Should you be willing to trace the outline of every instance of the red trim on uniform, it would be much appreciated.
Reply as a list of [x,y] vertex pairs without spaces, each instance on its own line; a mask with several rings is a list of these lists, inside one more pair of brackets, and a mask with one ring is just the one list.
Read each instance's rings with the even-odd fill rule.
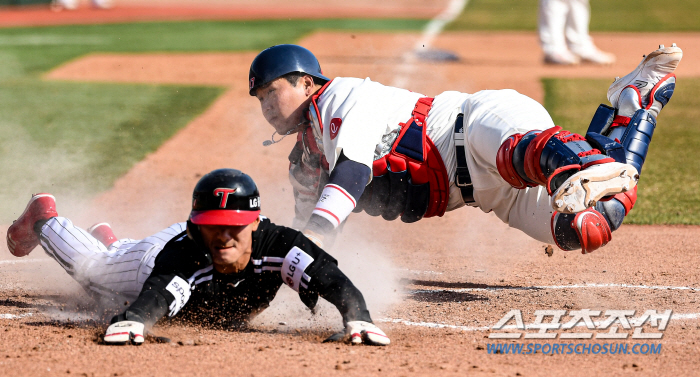
[[119,333],[114,333],[103,336],[106,338],[107,337],[121,335],[128,335],[131,333],[129,332],[123,332]]
[[365,333],[370,334],[377,335],[385,338],[389,338],[386,335],[377,333],[375,332],[373,332],[365,330]]
[[337,185],[333,184],[327,184],[326,187],[334,188],[335,189],[339,191],[344,195],[353,203],[353,207],[356,207],[357,204],[354,198],[349,194],[341,187]]
[[316,210],[324,212],[330,214],[336,220],[338,224],[340,224],[340,220],[339,219],[335,214],[328,210],[321,208],[317,207],[313,210]]
[[311,97],[311,102],[317,115],[318,120],[321,133],[322,135],[323,133],[323,122],[318,108],[317,101],[317,100],[323,93],[333,80],[331,80],[322,86],[323,87]]
[[556,133],[563,128],[556,126],[543,131],[534,138],[527,147],[525,154],[524,169],[527,176],[533,181],[544,186],[547,182],[547,178],[541,170],[540,161],[541,154],[549,139]]
[[253,211],[227,210],[220,210],[192,211],[190,215],[190,221],[195,224],[200,225],[222,225],[239,226],[248,225],[254,222],[260,214],[261,210]]

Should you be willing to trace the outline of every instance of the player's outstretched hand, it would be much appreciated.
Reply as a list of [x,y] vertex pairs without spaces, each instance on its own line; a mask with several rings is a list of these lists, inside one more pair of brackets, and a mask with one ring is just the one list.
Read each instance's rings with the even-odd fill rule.
[[133,321],[120,321],[110,325],[105,333],[104,340],[106,344],[112,344],[116,345],[121,344],[125,344],[129,342],[136,345],[141,345],[144,341],[144,324]]
[[359,344],[363,343],[369,345],[385,346],[390,344],[390,340],[382,330],[372,323],[363,321],[351,321],[346,323],[346,334],[350,336],[351,342],[353,344]]

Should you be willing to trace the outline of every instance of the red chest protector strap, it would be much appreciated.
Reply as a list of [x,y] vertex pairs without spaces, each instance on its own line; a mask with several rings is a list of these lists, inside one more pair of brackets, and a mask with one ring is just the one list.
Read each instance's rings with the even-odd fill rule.
[[389,170],[395,172],[408,171],[410,175],[412,184],[418,185],[429,183],[429,202],[424,217],[443,216],[447,207],[449,192],[449,178],[442,158],[433,142],[426,134],[426,119],[433,102],[433,98],[424,97],[418,100],[412,113],[412,117],[406,122],[400,124],[400,132],[392,147],[390,153],[374,162],[373,167],[373,176],[382,176]]

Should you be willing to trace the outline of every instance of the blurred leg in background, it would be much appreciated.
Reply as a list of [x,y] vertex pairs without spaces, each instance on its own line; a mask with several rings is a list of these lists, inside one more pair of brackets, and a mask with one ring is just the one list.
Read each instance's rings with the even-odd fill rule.
[[[55,11],[70,10],[74,10],[78,8],[82,0],[51,0],[51,9]],[[112,8],[114,4],[114,0],[89,0],[90,5],[94,8],[99,9],[107,9]]]
[[612,64],[615,60],[615,56],[597,48],[589,34],[590,10],[589,0],[540,0],[539,4],[538,27],[540,42],[543,50],[545,63],[554,64],[570,65],[577,64],[582,61],[598,64]]

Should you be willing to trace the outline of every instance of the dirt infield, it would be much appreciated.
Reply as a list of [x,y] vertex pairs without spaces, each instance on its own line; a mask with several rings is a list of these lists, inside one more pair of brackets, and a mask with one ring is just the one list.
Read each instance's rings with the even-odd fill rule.
[[[105,324],[69,277],[39,250],[23,260],[12,259],[4,248],[0,262],[0,375],[10,375],[19,370],[26,375],[204,375],[271,376],[301,373],[308,375],[522,375],[691,375],[700,365],[700,286],[698,282],[700,227],[666,226],[623,226],[608,246],[588,256],[556,249],[550,258],[542,245],[477,209],[466,208],[412,225],[385,221],[362,214],[352,216],[333,254],[367,297],[373,317],[392,338],[392,346],[381,348],[319,343],[339,327],[340,317],[326,306],[314,320],[287,288],[249,331],[221,331],[181,325],[158,326],[155,331],[174,340],[169,344],[149,343],[142,347],[106,347],[97,342]],[[185,54],[91,55],[48,72],[46,79],[63,80],[224,85],[230,88],[205,112],[116,182],[114,187],[87,206],[74,205],[72,198],[58,198],[59,212],[84,227],[99,221],[110,221],[118,236],[143,237],[187,216],[191,189],[201,175],[218,167],[238,167],[253,175],[261,189],[264,213],[280,224],[289,224],[292,214],[292,197],[287,180],[287,154],[293,144],[292,137],[266,149],[260,143],[272,133],[261,116],[257,100],[247,95],[247,70],[254,53]],[[405,59],[418,34],[384,34],[316,33],[299,42],[317,53],[327,75],[369,77],[388,84],[399,84],[431,96],[449,88],[471,92],[483,89],[513,88],[541,101],[543,94],[539,81],[541,77],[613,77],[629,71],[657,42],[678,43],[687,53],[678,71],[679,80],[700,75],[694,51],[700,51],[699,34],[664,35],[596,34],[600,48],[617,51],[619,61],[613,66],[550,67],[542,65],[534,33],[446,33],[437,38],[435,47],[452,51],[462,58],[458,63],[435,63]],[[638,316],[648,309],[673,310],[675,315],[663,337],[661,355],[496,355],[487,353],[488,343],[526,344],[529,340],[505,341],[488,340],[489,329],[511,309],[521,309],[526,323],[533,323],[535,310],[636,310]],[[573,343],[560,339],[531,341],[540,344]],[[595,339],[581,341],[585,344],[611,342]],[[638,340],[627,339],[630,348]]]

